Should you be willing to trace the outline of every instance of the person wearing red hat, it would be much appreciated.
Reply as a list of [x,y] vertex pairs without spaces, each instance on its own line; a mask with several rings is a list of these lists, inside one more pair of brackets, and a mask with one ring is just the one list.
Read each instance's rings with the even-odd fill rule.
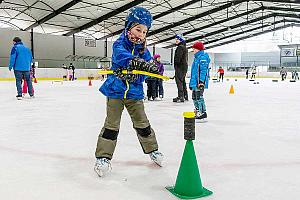
[[192,91],[192,97],[195,108],[196,119],[202,120],[207,118],[206,107],[205,101],[203,96],[204,90],[208,88],[209,76],[209,68],[210,60],[209,56],[205,51],[204,53],[205,48],[202,42],[198,41],[193,44],[194,60],[192,64],[191,72],[191,76],[190,80],[189,87]]

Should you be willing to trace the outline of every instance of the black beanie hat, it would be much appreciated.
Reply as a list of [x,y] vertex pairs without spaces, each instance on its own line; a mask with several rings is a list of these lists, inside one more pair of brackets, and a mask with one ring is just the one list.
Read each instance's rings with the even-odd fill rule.
[[16,37],[12,40],[15,42],[21,42],[21,39],[18,37]]

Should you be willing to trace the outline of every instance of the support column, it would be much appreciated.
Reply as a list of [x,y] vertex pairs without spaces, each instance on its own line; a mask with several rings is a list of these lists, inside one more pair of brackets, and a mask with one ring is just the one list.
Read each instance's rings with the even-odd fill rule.
[[104,45],[104,56],[107,57],[108,55],[108,41],[106,37]]
[[156,52],[155,45],[153,45],[152,52],[153,57]]
[[31,43],[31,51],[33,59],[35,58],[34,53],[34,35],[33,30],[32,28],[30,33],[31,37],[31,41],[30,39]]
[[280,46],[280,66],[281,68],[282,58],[282,48]]
[[297,44],[296,52],[297,60],[296,67],[298,67],[299,56],[298,55],[298,50],[299,46]]
[[173,48],[171,48],[171,57],[170,62],[172,65],[173,61]]
[[[73,46],[72,44],[73,48],[72,55],[75,56],[76,54],[76,45],[75,36],[73,33]],[[72,60],[75,61],[75,60],[74,56]]]

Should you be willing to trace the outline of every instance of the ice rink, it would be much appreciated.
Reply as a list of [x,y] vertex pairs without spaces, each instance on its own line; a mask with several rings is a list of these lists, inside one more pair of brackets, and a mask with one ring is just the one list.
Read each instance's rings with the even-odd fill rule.
[[[112,162],[112,172],[100,179],[93,170],[95,160],[94,153],[98,135],[106,114],[106,98],[98,91],[101,81],[93,81],[93,86],[88,87],[88,81],[78,81],[61,83],[48,81],[39,81],[35,84],[36,98],[17,101],[15,82],[0,82],[0,122],[0,199],[5,200],[147,200],[167,200],[178,199],[164,188],[175,184],[176,178],[185,144],[183,137],[183,111],[193,111],[192,101],[182,104],[173,103],[172,99],[178,93],[174,81],[164,82],[165,96],[163,101],[145,102],[146,111],[151,124],[156,132],[161,152],[166,156],[162,168],[156,166],[142,150],[138,141],[130,119],[126,109],[123,113],[117,147]],[[275,83],[270,79],[259,80],[259,85],[244,79],[231,79],[222,83],[210,83],[210,87],[205,93],[208,117],[208,123],[196,123],[196,139],[194,143],[203,186],[215,193],[211,196],[204,198],[209,200],[295,200],[300,198],[300,83],[280,82]],[[229,94],[230,84],[234,86],[235,94]]]

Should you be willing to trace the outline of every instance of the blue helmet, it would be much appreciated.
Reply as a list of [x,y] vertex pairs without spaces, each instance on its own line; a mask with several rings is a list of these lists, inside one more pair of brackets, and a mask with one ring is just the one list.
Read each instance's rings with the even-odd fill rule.
[[151,13],[146,9],[142,7],[135,7],[131,8],[128,15],[126,19],[125,26],[126,29],[130,28],[133,24],[134,23],[142,24],[146,26],[147,26],[148,30],[151,28],[153,19]]

